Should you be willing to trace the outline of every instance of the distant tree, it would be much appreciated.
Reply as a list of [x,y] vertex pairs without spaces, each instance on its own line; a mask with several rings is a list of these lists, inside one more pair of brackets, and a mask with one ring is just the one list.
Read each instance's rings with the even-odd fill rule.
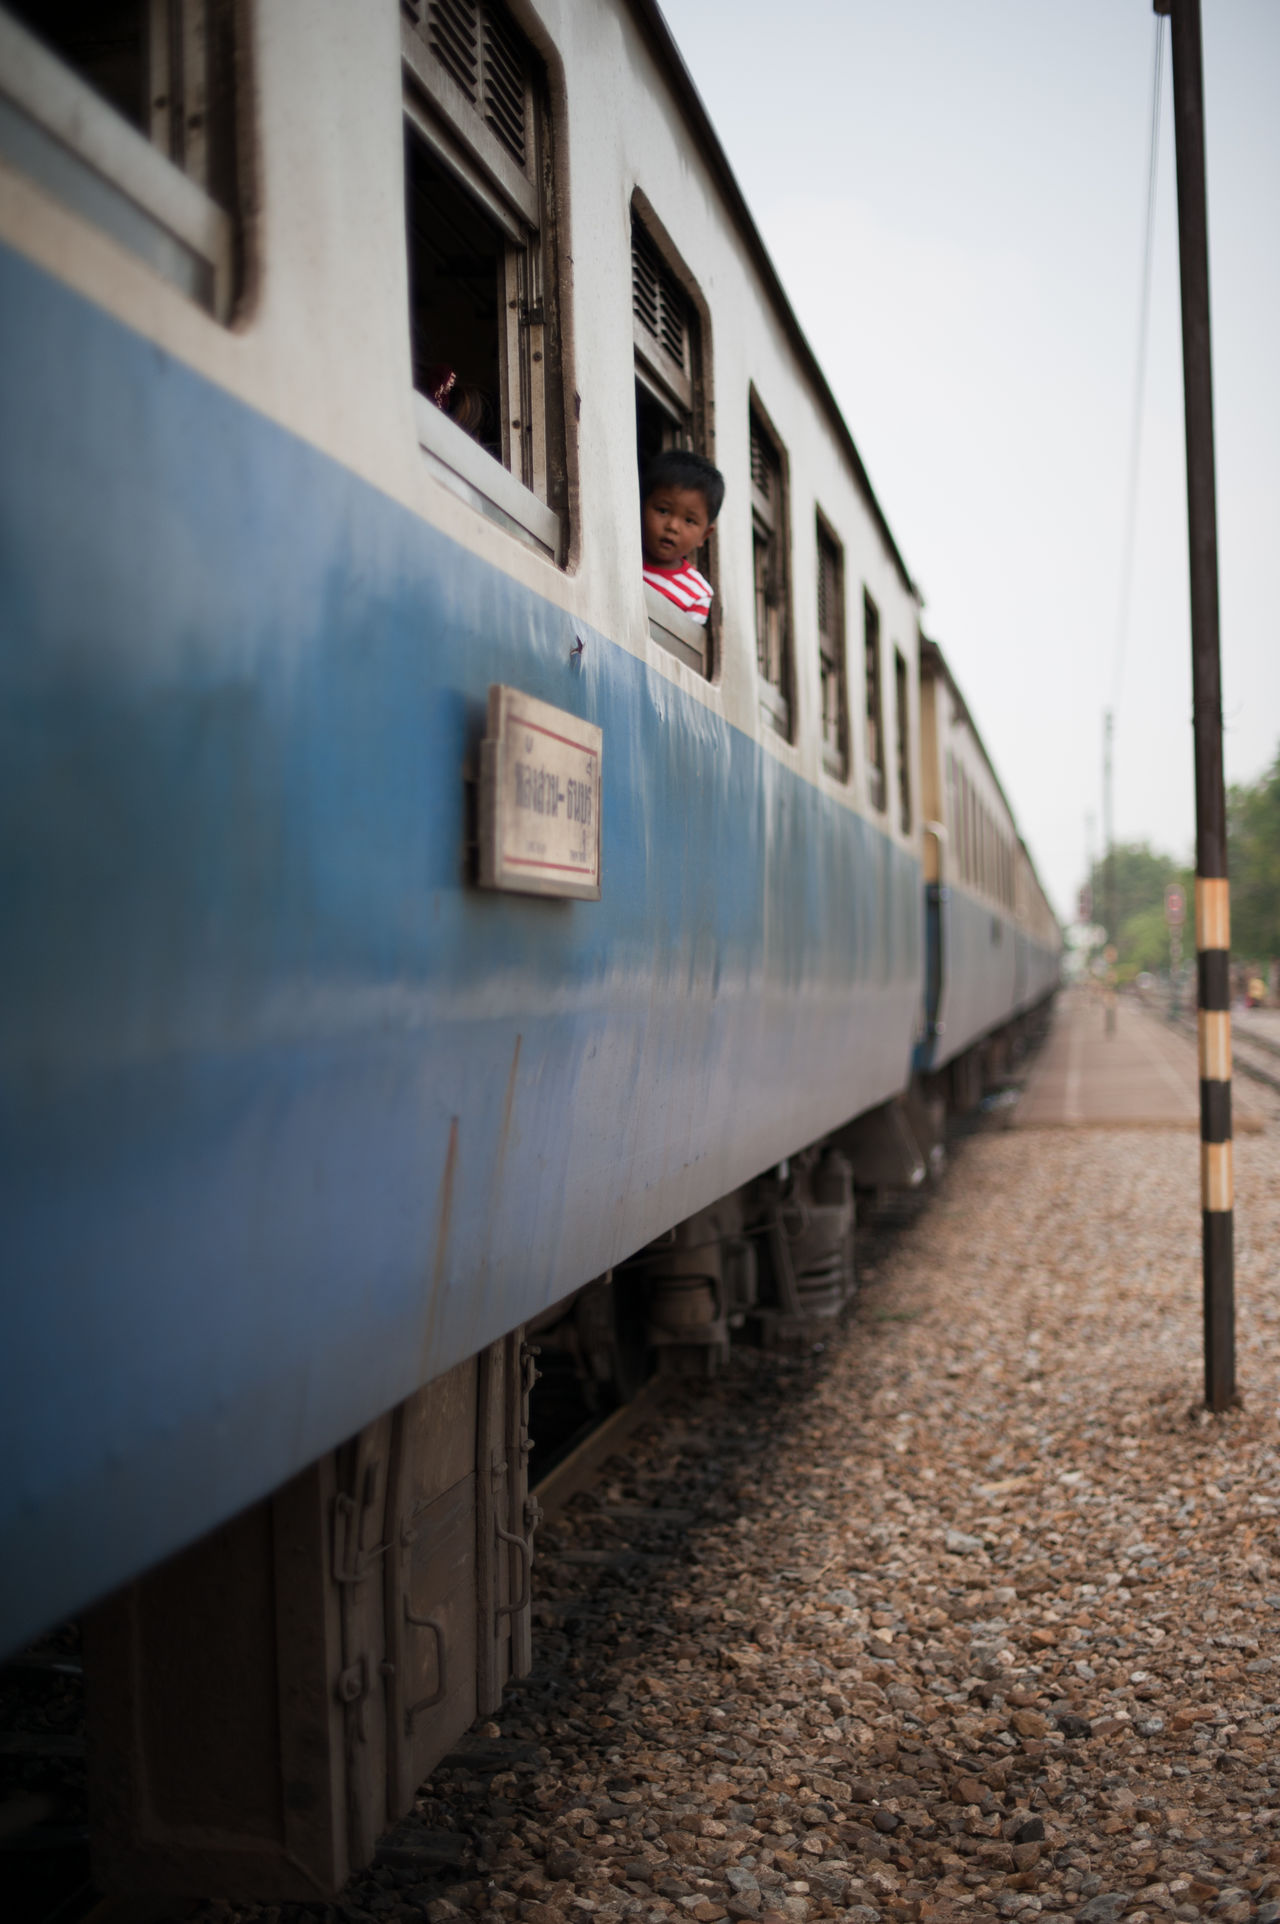
[[[1169,968],[1171,957],[1170,936],[1162,899],[1160,904],[1149,907],[1128,918],[1121,928],[1117,944],[1120,973],[1123,979],[1144,970],[1156,973]],[[1184,933],[1183,959],[1193,939]]]
[[[1147,843],[1117,844],[1113,850],[1115,909],[1113,929],[1109,921],[1110,911],[1106,857],[1094,863],[1091,874],[1094,920],[1108,927],[1108,938],[1117,947],[1121,971],[1128,972],[1144,968],[1154,970],[1168,966],[1169,947],[1164,918],[1165,889],[1171,883],[1180,883],[1186,892],[1188,917],[1192,916],[1191,874],[1171,857],[1151,849]],[[1194,941],[1190,933],[1185,939],[1188,945]]]
[[1254,961],[1280,956],[1280,749],[1270,769],[1253,785],[1233,785],[1228,792],[1228,857],[1231,886],[1231,930],[1233,954]]

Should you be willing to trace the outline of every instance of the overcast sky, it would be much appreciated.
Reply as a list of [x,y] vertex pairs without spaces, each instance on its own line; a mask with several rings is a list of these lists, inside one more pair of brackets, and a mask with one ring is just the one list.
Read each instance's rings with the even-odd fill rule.
[[[1102,712],[1115,705],[1115,835],[1191,859],[1194,835],[1186,522],[1175,192],[1168,22],[1143,449],[1130,615],[1120,669],[1117,632],[1139,314],[1155,20],[1148,0],[924,0],[667,0],[667,15],[798,315],[838,397],[898,544],[925,597],[924,628],[941,644],[968,699],[1055,906],[1071,914],[1085,865],[1087,815],[1100,845]],[[1280,0],[1203,0],[1226,766],[1229,780],[1254,780],[1280,746],[1280,112]]]

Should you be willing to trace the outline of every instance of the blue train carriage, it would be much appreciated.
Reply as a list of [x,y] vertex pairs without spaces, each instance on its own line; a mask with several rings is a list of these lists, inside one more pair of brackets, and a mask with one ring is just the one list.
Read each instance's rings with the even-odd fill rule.
[[[0,1526],[6,1647],[81,1608],[92,1691],[96,1864],[104,1886],[298,1897],[340,1885],[450,1743],[529,1660],[529,1327],[565,1331],[618,1377],[641,1351],[705,1369],[744,1320],[782,1334],[834,1312],[849,1287],[850,1186],[890,1135],[922,1030],[925,966],[917,592],[658,11],[646,1],[421,0],[355,11],[343,0],[181,0],[177,6],[10,3],[0,9],[0,376],[5,875],[3,1161],[10,1289],[1,1420],[10,1468]],[[702,629],[641,587],[636,458],[662,445],[693,445],[724,470],[729,499],[701,564],[718,592]]]
[[925,810],[926,974],[924,1030],[915,1058],[918,1077],[956,1108],[970,1108],[1042,1017],[1060,982],[1062,934],[971,714],[939,646],[921,638],[920,718]]

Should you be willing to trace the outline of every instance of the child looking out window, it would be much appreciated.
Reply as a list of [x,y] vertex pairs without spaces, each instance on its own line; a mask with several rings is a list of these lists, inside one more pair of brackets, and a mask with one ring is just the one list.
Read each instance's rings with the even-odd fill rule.
[[714,590],[704,576],[692,565],[691,557],[700,549],[714,525],[724,498],[724,478],[708,459],[687,449],[666,449],[652,457],[642,475],[642,536],[644,580],[695,622],[706,623]]

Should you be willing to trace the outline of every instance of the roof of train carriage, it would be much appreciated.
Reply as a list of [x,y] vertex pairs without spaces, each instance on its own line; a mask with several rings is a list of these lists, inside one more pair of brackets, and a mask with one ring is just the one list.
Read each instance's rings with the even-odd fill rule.
[[799,323],[693,79],[656,0],[626,0],[631,11],[668,76],[675,95],[768,295],[778,314],[793,349],[847,457],[907,591],[922,604],[922,594],[912,578],[877,499],[851,433],[819,363]]
[[1046,903],[1048,899],[1033,859],[1018,826],[1017,819],[964,696],[939,644],[920,632],[920,659],[922,671],[941,672],[958,706],[959,716],[967,725],[1016,834],[1019,847],[1026,859],[1036,886]]

